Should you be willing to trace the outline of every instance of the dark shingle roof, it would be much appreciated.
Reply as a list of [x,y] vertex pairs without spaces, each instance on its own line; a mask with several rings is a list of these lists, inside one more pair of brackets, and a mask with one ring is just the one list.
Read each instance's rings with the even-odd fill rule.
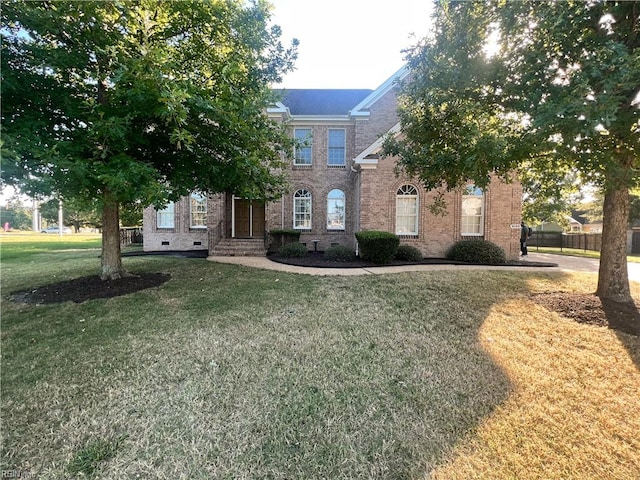
[[292,115],[345,115],[369,95],[373,92],[368,89],[287,89],[279,91],[282,96],[282,103],[288,107]]

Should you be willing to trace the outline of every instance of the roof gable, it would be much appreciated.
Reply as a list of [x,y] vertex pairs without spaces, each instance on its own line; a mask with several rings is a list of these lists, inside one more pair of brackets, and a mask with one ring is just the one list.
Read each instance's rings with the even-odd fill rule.
[[312,115],[330,116],[339,115],[347,116],[353,108],[373,92],[369,89],[287,89],[280,91],[282,98],[280,103],[287,107],[291,115],[296,116],[303,115],[307,116]]
[[357,105],[353,109],[350,114],[353,116],[368,116],[370,107],[374,104],[388,92],[397,85],[398,82],[406,78],[409,73],[409,68],[405,65],[395,73],[381,85],[377,89],[373,91]]

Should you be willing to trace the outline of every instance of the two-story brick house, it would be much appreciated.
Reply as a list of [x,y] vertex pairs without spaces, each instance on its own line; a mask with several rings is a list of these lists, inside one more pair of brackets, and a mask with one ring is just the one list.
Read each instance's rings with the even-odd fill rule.
[[434,215],[428,208],[437,194],[425,190],[418,180],[395,175],[396,158],[380,158],[381,135],[398,132],[396,81],[405,77],[409,72],[404,68],[375,90],[326,90],[306,89],[285,91],[282,101],[267,111],[275,121],[286,122],[292,136],[305,142],[295,152],[290,171],[290,193],[268,204],[234,196],[232,192],[204,197],[198,194],[186,197],[162,210],[146,209],[144,216],[144,251],[208,249],[210,255],[264,254],[269,231],[275,229],[295,229],[301,231],[301,241],[310,249],[323,250],[334,244],[356,247],[355,233],[361,230],[383,230],[399,234],[402,243],[416,246],[426,257],[442,257],[453,244],[463,238],[483,238],[500,245],[510,258],[517,258],[519,249],[519,231],[509,227],[520,223],[522,190],[520,184],[494,181],[485,192],[470,185],[465,191],[445,193],[446,215]]

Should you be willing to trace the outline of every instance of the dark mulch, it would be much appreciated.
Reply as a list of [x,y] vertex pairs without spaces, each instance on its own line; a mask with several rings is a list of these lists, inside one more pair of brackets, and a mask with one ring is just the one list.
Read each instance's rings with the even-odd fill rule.
[[121,278],[117,280],[102,281],[99,276],[89,276],[43,286],[27,291],[16,292],[12,294],[14,301],[32,304],[45,304],[60,303],[68,301],[79,303],[90,300],[104,298],[110,298],[125,295],[161,285],[170,279],[170,275],[162,273],[142,273]]
[[551,292],[532,295],[533,300],[544,307],[561,315],[581,323],[607,327],[633,335],[640,336],[640,304],[615,302],[610,300],[602,300],[594,294],[583,294],[563,292]]
[[[332,261],[325,259],[323,252],[309,252],[307,256],[299,258],[291,257],[283,257],[278,254],[272,254],[267,257],[275,262],[298,266],[308,267],[331,268],[364,268],[380,266],[382,265],[366,261],[357,258],[351,261],[344,262]],[[436,265],[440,264],[457,265],[469,265],[469,263],[454,261],[442,258],[425,258],[418,262],[401,261],[395,260],[383,265],[385,266],[424,265]],[[497,266],[526,266],[555,267],[559,265],[553,263],[547,263],[523,261],[511,261]]]

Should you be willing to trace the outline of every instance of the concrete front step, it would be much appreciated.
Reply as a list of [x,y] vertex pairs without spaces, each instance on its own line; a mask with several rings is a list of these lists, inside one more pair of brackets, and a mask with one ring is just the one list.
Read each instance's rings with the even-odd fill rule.
[[223,239],[216,245],[210,253],[213,256],[266,256],[266,248],[265,248],[263,239]]

